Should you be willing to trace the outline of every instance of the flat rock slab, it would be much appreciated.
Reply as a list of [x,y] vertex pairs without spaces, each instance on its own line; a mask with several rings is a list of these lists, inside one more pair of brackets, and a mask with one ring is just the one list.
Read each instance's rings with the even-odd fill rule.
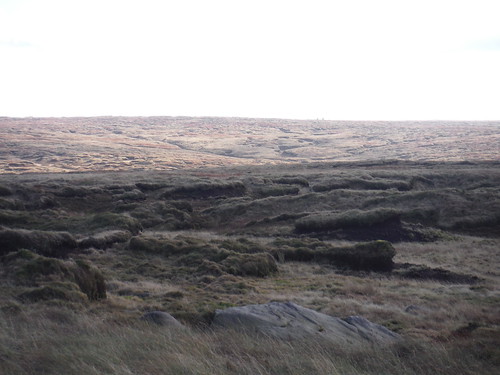
[[159,311],[152,311],[144,314],[140,319],[148,323],[157,325],[161,326],[165,326],[177,328],[185,327],[171,315],[165,312]]
[[375,324],[360,316],[352,316],[345,319],[336,318],[292,303],[271,302],[266,304],[235,307],[216,311],[212,326],[230,328],[247,332],[253,332],[281,339],[321,338],[336,343],[345,344],[374,343],[378,344],[393,343],[402,337],[381,325]]

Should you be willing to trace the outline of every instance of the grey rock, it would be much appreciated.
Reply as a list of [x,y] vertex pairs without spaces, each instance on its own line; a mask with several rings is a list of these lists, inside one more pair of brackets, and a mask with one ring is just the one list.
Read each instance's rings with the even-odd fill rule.
[[148,323],[157,325],[161,326],[165,326],[177,328],[185,327],[171,315],[165,312],[159,311],[152,311],[144,314],[140,319]]
[[373,323],[366,319],[360,316],[351,316],[344,319],[343,320],[349,324],[357,328],[358,334],[364,338],[369,341],[384,341],[396,339],[401,338],[398,334],[381,325]]
[[395,342],[400,339],[399,335],[380,325],[371,322],[360,316],[354,316],[344,319],[333,317],[298,305],[290,302],[282,303],[278,301],[265,304],[234,307],[223,310],[216,310],[215,316],[212,323],[213,327],[219,327],[230,328],[247,332],[253,332],[276,338],[285,339],[318,338],[341,344],[375,343],[379,344]]

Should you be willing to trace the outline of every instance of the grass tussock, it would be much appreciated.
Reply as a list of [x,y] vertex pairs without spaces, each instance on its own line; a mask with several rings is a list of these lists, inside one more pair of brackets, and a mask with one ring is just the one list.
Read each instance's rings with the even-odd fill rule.
[[[407,241],[420,241],[422,242],[433,241],[446,236],[443,233],[435,229],[424,226],[418,222],[428,220],[428,211],[411,210],[405,213],[398,210],[387,208],[379,208],[370,210],[350,210],[339,213],[315,214],[304,216],[295,221],[295,232],[301,234],[305,234],[323,237],[354,240],[374,240],[381,239],[394,242]],[[425,220],[421,218],[425,216]]]
[[280,240],[275,242],[276,248],[273,252],[275,257],[279,260],[284,261],[291,261],[329,263],[341,268],[357,270],[390,271],[394,265],[393,259],[396,254],[396,251],[390,242],[381,240],[364,243],[359,243],[352,246],[333,246],[327,243],[320,241],[305,241],[298,239],[293,240]]
[[83,187],[70,186],[66,186],[56,192],[56,195],[61,197],[70,198],[82,198],[86,196],[91,194],[91,190],[87,188]]
[[400,223],[401,213],[392,209],[375,209],[373,210],[364,211],[358,210],[352,210],[338,214],[323,215],[312,215],[300,219],[296,221],[295,226],[296,231],[300,233],[316,232],[333,231],[339,229],[345,229],[371,227],[375,225],[379,225],[387,223]]
[[0,228],[0,255],[2,255],[25,248],[47,256],[60,257],[65,257],[77,247],[77,242],[71,234],[64,232],[32,231],[21,229],[14,229]]
[[51,301],[58,300],[68,302],[84,303],[87,300],[85,295],[74,282],[65,282],[53,281],[48,284],[32,288],[22,293],[18,297],[18,299],[25,303],[33,303],[45,301]]
[[478,283],[482,280],[476,276],[458,273],[441,268],[433,268],[423,265],[418,265],[405,263],[398,265],[398,268],[395,273],[405,278],[423,280],[435,280],[452,283],[456,283],[474,284]]
[[279,184],[294,185],[298,185],[304,187],[309,187],[309,182],[305,177],[295,176],[289,176],[291,177],[284,176],[273,180],[274,183]]
[[148,253],[159,254],[164,256],[179,255],[179,254],[184,255],[194,252],[203,252],[208,253],[214,250],[211,246],[204,241],[193,237],[178,236],[174,238],[149,236],[143,235],[145,236],[135,236],[131,238],[128,244],[128,248],[133,251],[139,251]]
[[188,198],[195,199],[201,199],[221,197],[238,197],[244,195],[246,191],[245,185],[239,181],[234,182],[203,182],[180,186],[171,189],[164,193],[163,197],[167,199],[184,199]]
[[382,190],[395,189],[401,191],[407,191],[411,189],[411,184],[404,181],[394,181],[383,179],[371,179],[352,178],[348,179],[338,179],[313,185],[312,190],[316,192],[322,192],[340,189],[363,190]]
[[197,224],[192,216],[193,209],[190,203],[185,201],[175,201],[167,203],[159,202],[151,206],[144,206],[133,211],[131,215],[139,220],[141,224],[144,228],[152,228],[156,227],[165,230],[183,230],[192,229]]
[[6,186],[0,185],[0,195],[1,197],[8,196],[12,195],[12,190]]
[[137,188],[144,192],[156,191],[170,186],[168,183],[164,182],[157,182],[159,183],[151,182],[138,182],[135,184]]
[[36,287],[20,295],[20,299],[33,301],[49,299],[81,300],[80,293],[83,293],[90,301],[106,298],[106,288],[104,278],[101,272],[86,262],[81,260],[73,261],[68,261],[42,256],[26,250],[22,250],[8,254],[2,259],[2,263],[10,281],[19,285]]
[[257,253],[253,254],[237,254],[229,256],[221,262],[224,270],[229,273],[235,275],[247,276],[264,277],[272,274],[278,272],[278,268],[275,259],[268,253]]
[[479,216],[468,217],[461,219],[455,221],[451,226],[454,230],[468,231],[475,230],[484,231],[488,232],[492,230],[500,229],[500,213],[495,213],[495,214]]
[[[51,211],[45,211],[39,215],[43,216],[37,219],[32,225],[26,224],[22,226],[25,228],[31,227],[47,231],[65,231],[80,235],[93,235],[97,233],[114,230],[125,230],[135,235],[139,233],[144,229],[139,221],[128,214],[118,213],[106,211],[94,213],[84,212],[76,214],[69,214],[65,211]],[[30,213],[31,217],[36,214]]]
[[258,198],[262,199],[268,197],[275,196],[298,195],[300,188],[293,186],[288,186],[274,185],[272,186],[268,186],[256,188],[253,191],[253,195]]
[[31,224],[31,225],[37,222],[36,218],[34,218],[32,214],[22,210],[16,210],[12,202],[8,202],[4,204],[7,206],[6,209],[0,209],[0,225],[6,225],[11,226],[15,225],[19,227],[23,227]]
[[387,241],[380,240],[372,242],[355,244],[352,248],[340,248],[325,254],[325,258],[337,265],[347,267],[351,269],[358,270],[391,271],[394,265],[393,259],[396,254],[395,250],[391,243]]
[[233,241],[229,240],[209,242],[190,237],[178,236],[172,239],[141,236],[132,238],[129,243],[128,248],[133,251],[137,251],[161,255],[165,257],[175,258],[176,263],[185,266],[191,267],[198,272],[219,275],[226,273],[234,275],[264,277],[278,271],[276,263],[273,257],[261,247],[248,240]]
[[89,231],[102,231],[106,229],[120,229],[127,230],[131,233],[135,235],[141,232],[143,228],[137,220],[131,217],[126,215],[109,212],[95,214],[87,220],[85,224]]
[[86,237],[78,241],[78,247],[81,249],[93,248],[98,249],[105,249],[110,247],[117,243],[123,243],[128,241],[132,236],[130,232],[122,230],[110,230],[112,231],[107,231]]

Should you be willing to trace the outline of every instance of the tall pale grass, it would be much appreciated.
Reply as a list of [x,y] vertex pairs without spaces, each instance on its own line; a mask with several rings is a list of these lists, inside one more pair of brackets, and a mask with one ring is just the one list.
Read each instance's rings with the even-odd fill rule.
[[190,329],[178,330],[148,326],[138,322],[126,325],[113,323],[107,319],[98,318],[89,313],[76,313],[60,307],[46,307],[40,310],[14,316],[2,315],[0,319],[0,373],[12,375],[43,374],[91,375],[166,374],[404,374],[494,374],[498,368],[484,352],[474,347],[474,342],[469,342],[464,348],[456,343],[435,344],[412,342],[403,342],[394,346],[380,347],[365,346],[348,348],[316,341],[281,341],[234,332]]

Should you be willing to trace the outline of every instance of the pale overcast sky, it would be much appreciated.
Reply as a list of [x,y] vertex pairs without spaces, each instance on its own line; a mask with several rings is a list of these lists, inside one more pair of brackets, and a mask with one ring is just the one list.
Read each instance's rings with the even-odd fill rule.
[[275,117],[281,118],[375,120],[500,120],[500,0],[392,0],[298,1],[178,0],[0,0],[0,116],[68,116],[131,115]]

